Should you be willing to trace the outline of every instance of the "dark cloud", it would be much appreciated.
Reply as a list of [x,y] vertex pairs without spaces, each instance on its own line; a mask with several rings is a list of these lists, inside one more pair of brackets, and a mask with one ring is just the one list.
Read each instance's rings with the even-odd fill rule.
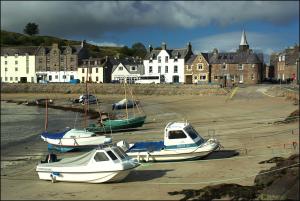
[[27,22],[34,22],[38,23],[42,34],[49,35],[54,35],[62,37],[78,37],[82,36],[94,39],[101,37],[102,34],[113,31],[125,31],[133,28],[149,26],[167,27],[189,28],[198,26],[203,27],[209,24],[214,23],[221,25],[225,25],[252,20],[257,20],[275,23],[286,23],[299,16],[299,1],[289,2],[284,1],[280,2],[269,2],[265,1],[261,2],[252,1],[246,2],[237,1],[233,2],[224,2],[212,1],[214,2],[196,1],[187,2],[181,1],[169,1],[165,2],[151,1],[147,1],[143,2],[139,1],[107,1],[65,1],[49,1],[23,1],[19,2],[15,1],[1,1],[1,29],[12,31],[21,32]]

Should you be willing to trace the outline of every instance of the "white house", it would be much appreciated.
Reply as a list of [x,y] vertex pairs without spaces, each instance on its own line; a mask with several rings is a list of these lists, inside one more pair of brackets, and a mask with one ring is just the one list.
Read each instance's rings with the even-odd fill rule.
[[142,63],[142,60],[138,58],[126,58],[124,59],[115,59],[112,61],[113,63],[112,75],[111,76],[112,81],[124,82],[126,79],[126,83],[134,83],[137,79],[138,81],[139,76],[144,74],[144,67]]
[[192,54],[193,56],[192,48],[190,43],[188,43],[186,48],[176,49],[167,49],[166,44],[162,43],[161,50],[153,50],[152,46],[150,45],[146,56],[143,62],[145,69],[145,75],[149,76],[153,75],[162,77],[162,82],[171,83],[184,83],[184,72],[185,62],[189,59]]
[[30,82],[35,83],[36,81],[35,64],[35,53],[37,49],[37,47],[5,47],[1,48],[1,82],[13,83],[24,82]]

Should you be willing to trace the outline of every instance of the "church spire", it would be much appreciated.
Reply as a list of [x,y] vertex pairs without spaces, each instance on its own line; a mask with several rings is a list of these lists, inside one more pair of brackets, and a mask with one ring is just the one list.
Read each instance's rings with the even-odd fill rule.
[[248,45],[248,43],[246,37],[245,31],[244,29],[242,33],[240,45]]

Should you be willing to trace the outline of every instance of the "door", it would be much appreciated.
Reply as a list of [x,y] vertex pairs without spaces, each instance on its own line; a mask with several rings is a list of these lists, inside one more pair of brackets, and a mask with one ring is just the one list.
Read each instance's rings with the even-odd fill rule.
[[178,75],[174,75],[173,78],[173,83],[179,83],[179,76]]
[[188,84],[192,84],[192,75],[186,75],[185,83]]

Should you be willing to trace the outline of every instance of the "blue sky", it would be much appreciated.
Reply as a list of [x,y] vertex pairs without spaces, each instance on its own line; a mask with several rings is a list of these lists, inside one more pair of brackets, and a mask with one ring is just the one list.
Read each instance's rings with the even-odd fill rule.
[[128,1],[53,1],[49,2],[43,1],[1,1],[1,29],[9,31],[21,32],[27,22],[39,23],[40,35],[49,35],[78,40],[86,40],[91,43],[108,46],[121,46],[126,45],[130,47],[134,42],[142,42],[147,48],[150,43],[155,47],[160,46],[161,42],[166,42],[169,48],[181,48],[191,41],[194,52],[210,52],[214,47],[222,51],[235,51],[238,47],[243,29],[245,29],[249,45],[253,50],[269,54],[273,52],[282,50],[299,42],[299,1],[210,1]]

